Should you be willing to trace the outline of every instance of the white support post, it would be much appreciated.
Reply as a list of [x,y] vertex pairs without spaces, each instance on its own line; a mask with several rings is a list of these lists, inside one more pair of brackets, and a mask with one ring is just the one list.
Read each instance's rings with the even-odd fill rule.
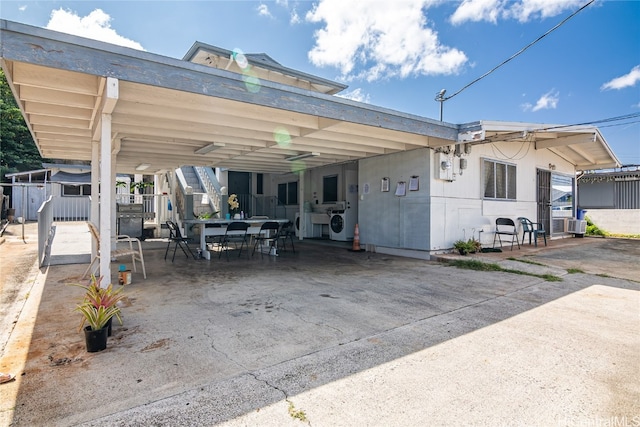
[[[99,185],[100,169],[100,141],[95,141],[91,141],[92,146],[91,175],[91,194],[90,217],[90,221],[99,229],[99,211],[100,189]],[[98,249],[95,244],[93,238],[91,238],[92,242],[91,247],[91,259],[93,260],[97,253]]]
[[110,269],[112,241],[112,230],[115,230],[115,158],[116,154],[112,134],[112,113],[119,97],[119,80],[109,77],[105,81],[100,116],[100,125],[95,129],[94,136],[99,132],[100,138],[100,195],[101,201],[99,207],[100,218],[99,222],[100,244],[100,273],[103,278],[100,286],[105,287],[112,283]]
[[298,196],[299,206],[299,211],[300,221],[299,225],[300,227],[299,240],[302,241],[303,239],[303,235],[308,232],[306,229],[306,216],[308,213],[304,211],[304,185],[305,175],[304,170],[300,170],[298,174],[299,180],[298,186],[299,192]]
[[100,215],[100,251],[101,255],[100,262],[100,273],[103,277],[101,285],[105,287],[111,283],[111,273],[110,266],[112,218],[111,209],[111,197],[114,184],[112,180],[111,127],[111,114],[102,114],[101,117],[100,164],[100,190],[101,202],[99,207]]

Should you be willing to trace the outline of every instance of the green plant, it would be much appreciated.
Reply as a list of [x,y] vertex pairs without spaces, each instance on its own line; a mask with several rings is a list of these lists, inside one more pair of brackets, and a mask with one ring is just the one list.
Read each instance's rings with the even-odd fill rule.
[[454,242],[453,246],[461,255],[465,255],[469,253],[475,253],[481,251],[481,243],[473,238],[466,241],[462,240],[458,240]]
[[207,212],[197,215],[197,218],[200,219],[204,220],[212,218],[220,212],[218,211],[214,211],[216,212]]
[[121,325],[122,323],[120,308],[116,305],[125,297],[122,293],[124,286],[114,290],[113,284],[109,284],[106,288],[101,288],[100,283],[102,276],[98,279],[92,274],[89,285],[73,284],[73,286],[77,286],[82,288],[86,291],[83,299],[75,309],[84,315],[79,329],[81,329],[87,321],[93,330],[100,329],[106,325],[110,318],[115,316]]
[[115,306],[107,307],[101,306],[97,308],[87,302],[77,305],[76,310],[83,314],[83,322],[81,326],[85,323],[88,323],[92,330],[99,330],[105,327],[110,319],[114,316],[118,316],[119,308]]
[[586,235],[595,236],[601,236],[606,237],[608,233],[604,230],[600,229],[598,226],[593,223],[591,219],[588,216],[585,218],[587,222],[586,233]]

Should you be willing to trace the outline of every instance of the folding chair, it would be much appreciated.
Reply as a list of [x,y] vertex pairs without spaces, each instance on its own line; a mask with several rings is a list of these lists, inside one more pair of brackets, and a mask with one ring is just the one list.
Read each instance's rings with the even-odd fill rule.
[[272,221],[267,222],[263,223],[258,234],[255,238],[255,242],[253,250],[252,255],[255,254],[256,248],[260,246],[261,257],[265,256],[264,255],[264,243],[269,241],[269,247],[275,247],[277,251],[278,234],[280,226],[278,222]]
[[523,229],[523,233],[522,244],[524,244],[525,235],[528,234],[529,236],[529,244],[533,243],[532,242],[532,235],[534,242],[535,246],[537,247],[537,243],[539,236],[543,236],[545,246],[547,246],[546,233],[544,226],[540,223],[535,223],[528,219],[524,217],[519,217],[518,220],[521,224]]
[[175,243],[172,259],[172,263],[174,261],[177,248],[180,247],[183,252],[187,258],[191,255],[195,260],[197,257],[190,248],[188,244],[189,238],[182,236],[181,232],[178,226],[170,220],[166,222],[170,233],[169,240],[165,253],[164,259],[166,260],[169,249],[172,243]]
[[282,243],[282,247],[283,251],[286,251],[286,242],[288,238],[290,242],[292,250],[295,254],[295,249],[293,239],[295,235],[295,231],[293,227],[293,223],[290,221],[282,225],[282,226],[279,232],[279,236],[278,241]]
[[514,240],[518,245],[519,250],[520,246],[517,230],[515,223],[512,219],[508,218],[496,218],[496,227],[493,244],[493,248],[495,249],[496,237],[500,243],[500,247],[502,247],[502,243],[500,235],[511,236],[511,250],[513,250],[513,246]]
[[[110,255],[110,259],[116,259],[125,256],[131,256],[134,272],[137,272],[135,260],[138,260],[142,266],[143,276],[146,280],[146,273],[143,254],[140,240],[126,235],[118,235],[116,238],[116,243],[123,243],[127,244],[125,247],[117,248],[111,251]],[[99,231],[91,222],[87,222],[91,235],[97,246],[97,253],[83,274],[81,278],[84,278],[94,265],[100,258],[100,236]],[[99,261],[97,266],[99,268]]]
[[[243,248],[247,242],[247,232],[249,227],[249,223],[243,222],[231,222],[227,227],[225,233],[220,242],[220,247],[219,258],[221,258],[223,252],[226,252],[227,260],[229,259],[229,244],[233,242],[237,248],[237,242],[241,242],[240,250],[237,257],[240,257]],[[250,253],[247,245],[247,256],[249,257]]]

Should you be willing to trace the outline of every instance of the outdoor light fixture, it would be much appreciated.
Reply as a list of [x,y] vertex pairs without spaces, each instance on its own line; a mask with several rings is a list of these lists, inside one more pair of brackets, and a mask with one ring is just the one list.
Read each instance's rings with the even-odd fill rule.
[[223,143],[212,143],[198,149],[194,151],[194,154],[206,154],[212,151],[225,146],[225,144]]
[[440,121],[444,120],[443,119],[443,105],[445,100],[449,99],[445,97],[446,89],[442,89],[439,93],[436,94],[435,101],[440,102]]
[[137,166],[136,166],[135,170],[139,171],[143,171],[149,168],[151,165],[147,163],[142,163]]
[[286,159],[284,160],[290,161],[294,161],[303,159],[311,157],[315,157],[320,155],[320,153],[314,152],[308,152],[310,153],[305,153],[284,158]]

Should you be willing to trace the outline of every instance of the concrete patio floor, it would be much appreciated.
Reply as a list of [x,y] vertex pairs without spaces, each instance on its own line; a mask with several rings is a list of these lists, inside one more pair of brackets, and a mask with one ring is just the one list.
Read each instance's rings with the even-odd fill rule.
[[[122,326],[116,324],[106,351],[87,354],[74,306],[82,290],[66,284],[78,282],[87,264],[54,265],[40,271],[34,263],[26,274],[6,286],[6,259],[26,242],[9,240],[0,246],[3,263],[3,294],[13,285],[11,302],[2,298],[1,307],[16,323],[3,321],[0,371],[17,373],[17,381],[1,385],[0,425],[113,426],[145,425],[368,426],[407,425],[589,425],[599,422],[638,422],[640,414],[640,292],[640,241],[620,239],[565,239],[552,241],[549,246],[464,257],[496,263],[510,269],[558,275],[563,281],[549,282],[541,278],[510,273],[464,270],[441,263],[347,250],[351,245],[320,241],[296,242],[296,253],[205,261],[188,259],[178,251],[175,262],[164,261],[165,242],[145,242],[146,281],[138,271],[126,289]],[[568,268],[580,269],[583,273],[568,274]],[[461,258],[448,254],[441,259]]]

